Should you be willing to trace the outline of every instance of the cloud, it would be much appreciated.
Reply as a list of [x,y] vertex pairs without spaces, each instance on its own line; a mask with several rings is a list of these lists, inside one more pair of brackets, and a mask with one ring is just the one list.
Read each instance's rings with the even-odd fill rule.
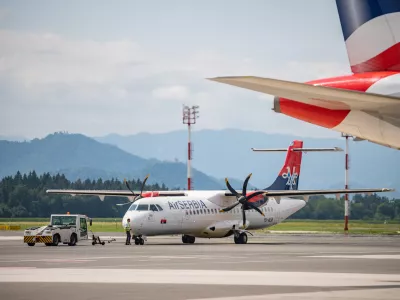
[[165,53],[160,50],[149,49],[131,39],[104,41],[76,40],[50,33],[37,33],[0,30],[0,126],[2,135],[23,135],[29,137],[43,136],[51,132],[63,130],[97,136],[110,133],[130,134],[143,131],[160,132],[182,129],[181,118],[181,104],[199,105],[201,117],[196,125],[196,129],[242,128],[267,132],[292,132],[295,127],[296,132],[308,136],[326,136],[332,134],[327,130],[271,112],[272,103],[271,96],[207,80],[208,77],[250,75],[302,81],[345,73],[347,66],[328,62],[283,62],[267,56],[249,58],[238,53],[222,53],[210,50],[197,50],[184,56],[177,53]]
[[163,87],[157,88],[152,91],[153,97],[160,99],[183,100],[187,98],[189,94],[189,90],[184,86],[180,86],[176,85],[177,86]]

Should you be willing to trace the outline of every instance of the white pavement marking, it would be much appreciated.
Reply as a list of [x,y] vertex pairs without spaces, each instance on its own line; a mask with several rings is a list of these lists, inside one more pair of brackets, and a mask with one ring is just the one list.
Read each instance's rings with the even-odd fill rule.
[[237,296],[229,297],[205,298],[191,299],[194,300],[265,300],[288,300],[295,299],[300,300],[319,299],[317,300],[324,299],[370,299],[374,300],[378,299],[383,300],[397,300],[400,292],[400,289],[396,288],[391,289],[370,289],[338,291],[307,292],[305,293],[285,293],[273,294],[255,295]]
[[23,239],[23,236],[0,236],[0,241],[12,241],[19,240],[23,241],[24,237]]
[[286,286],[313,286],[322,287],[367,286],[398,285],[400,281],[400,275],[394,274],[373,274],[339,273],[297,272],[244,271],[202,270],[191,270],[183,269],[179,270],[157,269],[90,269],[56,268],[41,268],[39,269],[26,270],[14,269],[0,269],[0,282],[43,282],[92,283],[128,283],[177,284],[231,285]]
[[330,255],[310,256],[304,256],[302,257],[319,258],[336,258],[355,259],[400,259],[400,254],[394,255],[383,255],[378,254],[374,255]]

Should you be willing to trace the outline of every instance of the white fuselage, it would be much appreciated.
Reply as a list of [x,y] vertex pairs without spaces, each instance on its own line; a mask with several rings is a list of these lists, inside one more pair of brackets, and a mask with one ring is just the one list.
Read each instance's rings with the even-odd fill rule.
[[[236,201],[235,197],[218,196],[214,191],[188,191],[188,196],[180,197],[151,197],[141,199],[132,204],[125,214],[122,221],[124,227],[129,217],[131,221],[131,227],[133,235],[153,236],[160,235],[183,234],[197,237],[212,238],[219,238],[231,235],[233,233],[232,229],[243,229],[242,209],[240,205],[228,212],[220,212],[220,209],[229,205]],[[306,201],[297,199],[282,198],[279,205],[274,198],[270,198],[268,202],[260,207],[265,216],[263,216],[254,210],[246,210],[246,230],[251,230],[265,228],[279,223],[306,205]]]

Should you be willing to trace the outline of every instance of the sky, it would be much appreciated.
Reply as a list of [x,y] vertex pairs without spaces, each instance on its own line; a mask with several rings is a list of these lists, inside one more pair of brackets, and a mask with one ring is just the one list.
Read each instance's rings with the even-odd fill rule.
[[26,138],[40,138],[56,131],[65,131],[93,136],[100,136],[115,133],[126,135],[144,132],[159,133],[186,129],[182,123],[182,105],[199,105],[199,117],[193,130],[235,128],[272,133],[294,134],[306,137],[339,137],[339,133],[300,121],[272,111],[272,96],[208,80],[212,77],[248,75],[291,80],[300,82],[351,73],[334,0],[264,0],[242,1],[235,0],[201,1],[172,0],[166,1],[77,1],[2,1],[0,5],[0,136],[22,136]]

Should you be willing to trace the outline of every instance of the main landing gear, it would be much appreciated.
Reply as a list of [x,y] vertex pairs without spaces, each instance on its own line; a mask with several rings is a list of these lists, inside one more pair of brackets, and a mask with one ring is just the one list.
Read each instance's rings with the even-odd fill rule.
[[193,244],[195,241],[195,237],[193,236],[186,235],[182,235],[182,242],[185,243],[189,243]]
[[134,237],[135,243],[135,245],[144,245],[144,238],[143,240],[142,236],[136,236],[138,237]]
[[235,244],[246,244],[248,240],[247,234],[244,232],[243,232],[239,234],[235,234],[234,236],[234,240]]

